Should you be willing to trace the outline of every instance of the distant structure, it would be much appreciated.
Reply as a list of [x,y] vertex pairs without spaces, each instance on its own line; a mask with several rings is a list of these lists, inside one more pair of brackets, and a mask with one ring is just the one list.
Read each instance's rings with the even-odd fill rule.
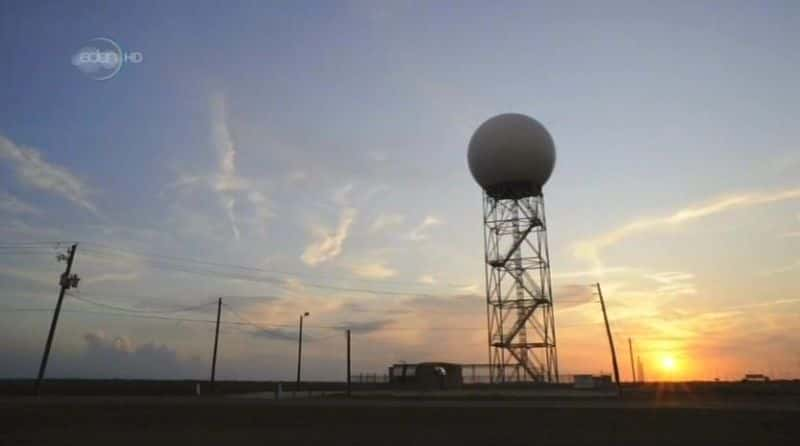
[[485,121],[473,134],[468,146],[468,162],[471,173],[484,192],[483,208],[489,357],[492,382],[523,381],[558,382],[558,373],[555,327],[544,203],[542,189],[553,171],[556,157],[554,144],[549,132],[537,121],[522,114],[502,114]]
[[578,389],[610,389],[614,387],[614,384],[611,378],[611,375],[603,374],[598,375],[582,374],[576,374],[573,378],[573,388]]
[[448,389],[459,388],[463,385],[462,370],[462,366],[458,364],[446,363],[430,363],[408,364],[407,363],[390,365],[388,374],[390,383],[412,387],[426,388],[431,389]]
[[743,377],[742,382],[769,382],[770,378],[767,376],[763,374],[746,374],[744,378]]

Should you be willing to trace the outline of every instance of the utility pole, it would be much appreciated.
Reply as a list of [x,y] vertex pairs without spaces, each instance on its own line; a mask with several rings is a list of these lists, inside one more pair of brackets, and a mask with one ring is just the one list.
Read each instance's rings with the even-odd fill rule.
[[215,335],[213,353],[211,375],[211,381],[210,379],[212,393],[215,389],[215,378],[217,358],[219,333],[221,316],[222,300],[221,296],[218,300],[218,310],[217,314]]
[[35,386],[35,394],[40,394],[40,388],[46,369],[51,348],[65,293],[70,288],[77,287],[80,279],[77,275],[71,274],[71,270],[74,260],[77,248],[77,242],[70,247],[67,255],[61,254],[57,257],[58,261],[66,260],[67,263],[65,271],[60,278],[60,286],[61,286],[57,303],[49,331]]
[[351,330],[347,328],[346,332],[347,356],[347,376],[346,381],[347,385],[346,389],[346,394],[348,398],[351,396]]
[[297,366],[296,381],[295,392],[299,389],[301,380],[301,369],[302,349],[303,327],[303,321],[305,316],[309,316],[311,314],[308,312],[304,312],[306,313],[301,314],[299,320],[298,352]]
[[635,372],[634,362],[634,358],[632,346],[632,341],[630,337],[628,338],[629,348],[630,362],[632,377],[632,382],[637,382],[636,371]]
[[640,382],[644,383],[645,381],[645,377],[643,365],[641,361],[641,358],[638,354],[637,357],[638,377],[640,381]]
[[609,324],[605,305],[603,295],[601,289],[600,284],[596,282],[596,287],[598,292],[606,329],[611,352],[614,376],[618,391],[618,394],[621,398],[622,393],[619,375],[619,372],[615,348]]

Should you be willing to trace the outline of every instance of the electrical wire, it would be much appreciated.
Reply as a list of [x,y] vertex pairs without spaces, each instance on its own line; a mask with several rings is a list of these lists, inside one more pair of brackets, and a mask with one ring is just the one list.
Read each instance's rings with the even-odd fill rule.
[[52,240],[50,241],[0,241],[0,246],[19,246],[42,245],[55,246],[64,245],[68,245],[78,243],[74,241],[56,240]]
[[[61,312],[76,313],[82,313],[100,315],[126,317],[141,319],[165,320],[181,322],[217,323],[214,319],[198,319],[152,315],[146,315],[135,313],[127,313],[121,310],[113,310],[116,312],[108,312],[73,309],[65,309]],[[226,307],[238,317],[241,321],[220,321],[221,324],[228,325],[250,326],[261,330],[287,328],[295,328],[296,324],[263,324],[253,322],[230,307],[223,303]],[[395,326],[381,327],[377,331],[406,331],[410,330],[433,331],[485,331],[487,327],[450,327],[446,326],[430,327]],[[53,308],[20,308],[0,307],[0,313],[27,312],[53,312]],[[314,329],[344,330],[351,328],[346,325],[310,325],[305,328]],[[567,324],[559,324],[559,328],[579,327],[604,324],[602,321]],[[620,318],[608,321],[612,323],[626,320],[639,319],[659,319],[656,317],[634,317],[630,318]],[[79,299],[88,304],[107,308],[108,306],[87,300]]]
[[[282,278],[271,276],[264,276],[264,274],[280,274],[303,277],[303,275],[284,271],[270,270],[252,267],[157,254],[139,252],[127,249],[120,248],[97,242],[85,241],[80,243],[91,245],[82,249],[102,258],[111,258],[115,255],[120,256],[114,252],[129,256],[146,257],[158,269],[169,270],[206,277],[218,277],[236,280],[241,280],[268,284],[287,291],[294,291]],[[380,295],[434,298],[452,297],[450,295],[441,295],[393,290],[356,287],[335,286],[317,282],[303,282],[302,286],[331,291]],[[260,275],[249,274],[241,272],[225,271],[208,268],[209,267],[224,268],[256,273]],[[43,244],[68,243],[67,242],[39,242]],[[201,266],[201,268],[189,266],[186,263]],[[354,279],[352,280],[367,281],[363,279]],[[569,301],[561,301],[565,303],[572,303]]]
[[[149,253],[111,246],[103,243],[89,241],[85,241],[81,243],[92,245],[98,248],[120,252],[128,255],[177,262],[189,263],[222,268],[235,269],[251,272],[284,275],[292,276],[302,278],[308,278],[310,275],[297,272],[293,272],[282,270],[258,268],[250,266],[193,259],[189,258],[153,253]],[[374,280],[362,278],[352,278],[351,280],[355,281],[372,283],[391,284],[410,286],[429,287],[432,285],[423,283],[396,281]],[[318,276],[323,274],[315,274]]]
[[71,297],[80,301],[94,305],[111,309],[113,310],[131,313],[150,314],[170,314],[193,311],[215,304],[215,302],[208,302],[203,304],[190,306],[171,310],[148,310],[117,306],[113,305],[94,301],[83,296],[83,295],[71,293],[66,293]]
[[[264,283],[289,291],[295,291],[293,288],[286,284],[284,280],[280,278],[269,276],[257,276],[250,274],[231,272],[225,272],[211,269],[193,268],[156,260],[153,265],[158,269],[162,269],[175,271],[207,277],[216,277],[260,283]],[[360,293],[378,295],[384,295],[422,297],[435,298],[450,297],[446,295],[440,295],[412,292],[407,292],[392,290],[348,287],[344,287],[329,285],[313,282],[302,282],[303,287],[307,287],[339,292]],[[84,247],[84,251],[88,251],[101,256],[107,256],[108,253]]]

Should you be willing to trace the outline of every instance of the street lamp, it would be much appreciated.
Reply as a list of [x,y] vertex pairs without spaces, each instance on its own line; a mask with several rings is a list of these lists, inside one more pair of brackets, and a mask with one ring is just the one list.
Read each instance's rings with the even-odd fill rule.
[[300,388],[301,375],[301,369],[302,347],[303,327],[303,323],[304,317],[310,316],[310,312],[306,312],[300,315],[299,324],[298,350],[297,369],[296,383],[295,390],[296,391]]

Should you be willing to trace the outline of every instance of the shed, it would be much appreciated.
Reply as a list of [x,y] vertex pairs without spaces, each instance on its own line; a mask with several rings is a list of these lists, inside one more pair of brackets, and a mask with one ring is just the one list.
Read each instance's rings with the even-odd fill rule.
[[462,368],[460,364],[447,363],[441,362],[428,362],[416,364],[396,364],[389,367],[389,377],[390,383],[403,386],[417,387],[431,389],[437,389],[460,388],[463,383],[462,372]]

